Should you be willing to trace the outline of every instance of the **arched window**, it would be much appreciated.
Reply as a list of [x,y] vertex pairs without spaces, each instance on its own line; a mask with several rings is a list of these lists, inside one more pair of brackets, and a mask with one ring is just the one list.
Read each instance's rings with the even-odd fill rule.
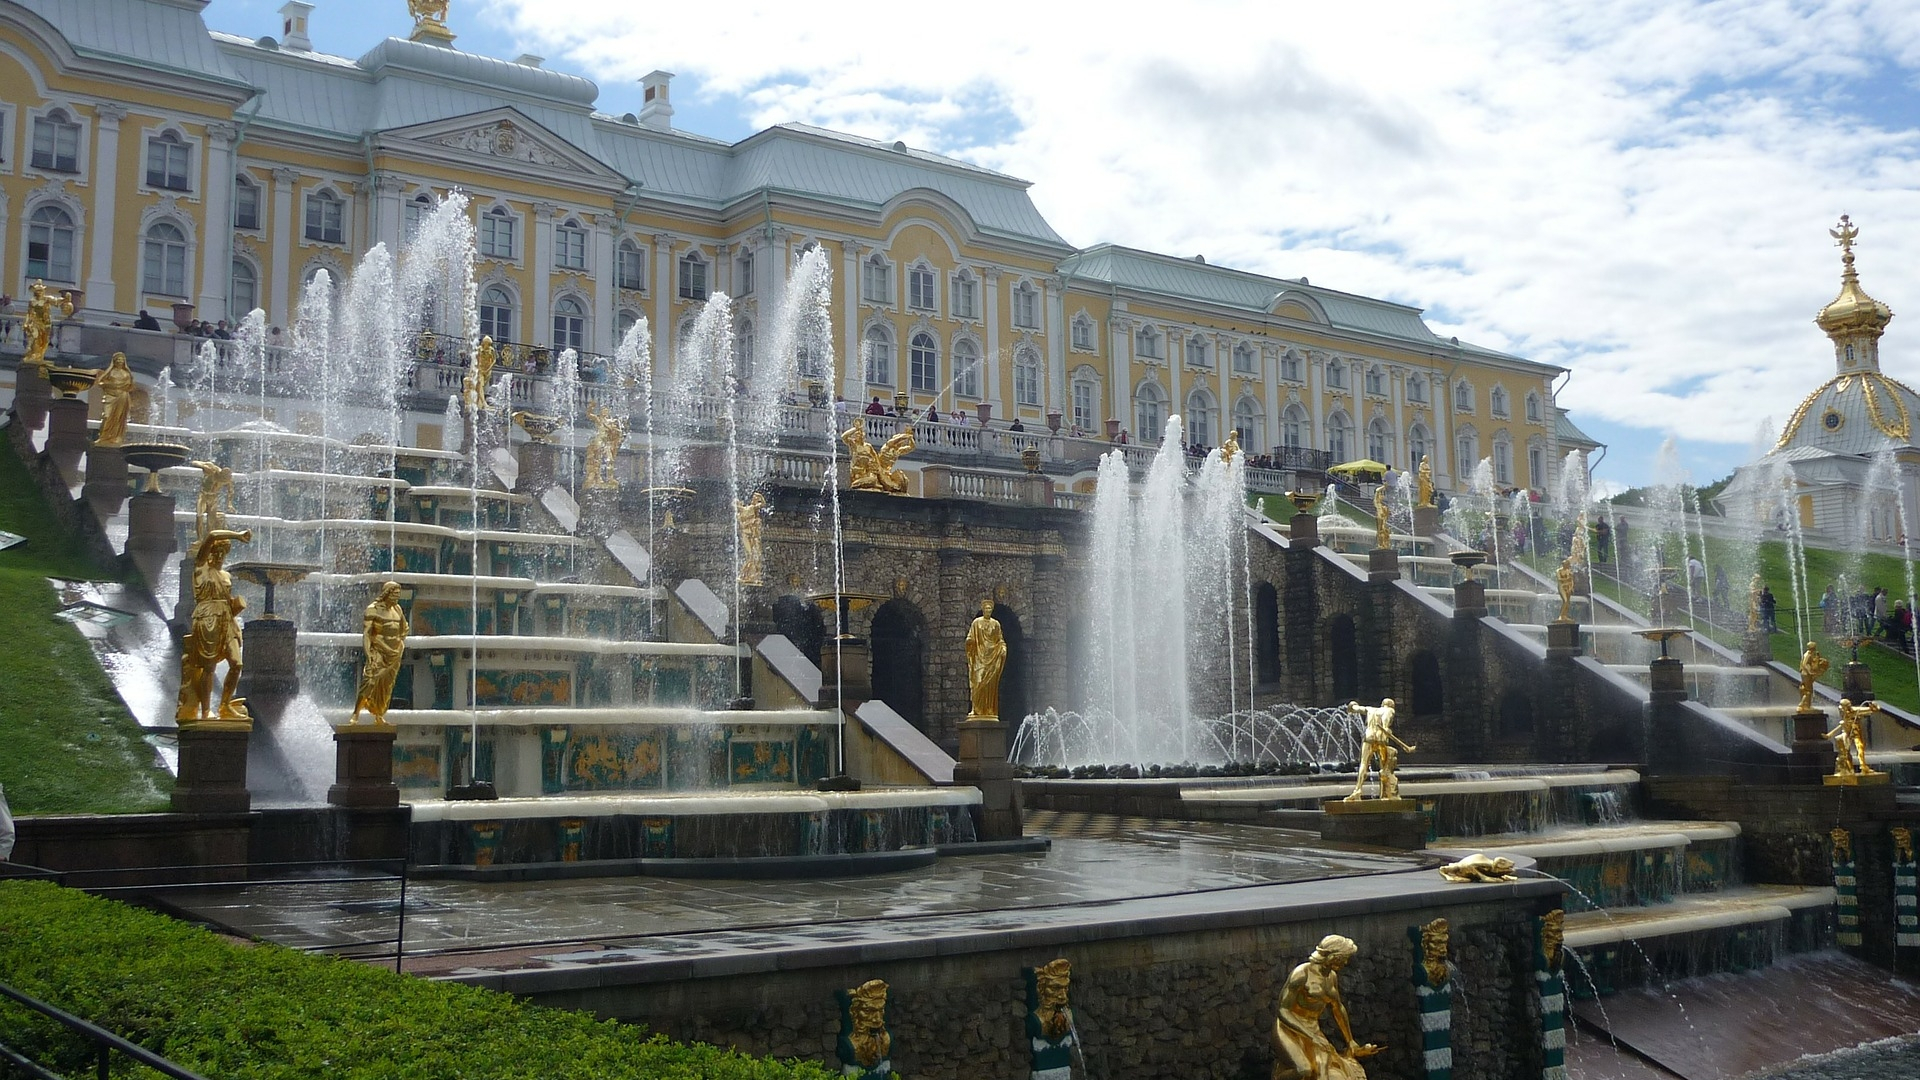
[[1015,400],[1017,405],[1037,407],[1040,403],[1041,368],[1038,353],[1030,346],[1022,346],[1016,353],[1014,368]]
[[344,202],[329,189],[322,188],[307,195],[305,201],[305,239],[329,243],[342,243],[344,239]]
[[1012,325],[1018,328],[1029,329],[1037,329],[1040,324],[1038,313],[1038,291],[1026,281],[1021,281],[1012,289]]
[[616,283],[618,288],[632,290],[643,290],[645,282],[645,265],[643,253],[633,241],[623,239],[616,250]]
[[555,302],[552,315],[553,333],[552,347],[557,351],[571,348],[577,351],[584,351],[586,347],[586,313],[579,300],[566,295]]
[[1135,352],[1137,356],[1143,358],[1158,359],[1162,357],[1160,337],[1153,327],[1143,325],[1135,332]]
[[1165,393],[1156,383],[1148,382],[1141,385],[1135,395],[1135,425],[1134,436],[1137,441],[1149,444],[1161,442],[1165,416]]
[[1347,384],[1346,366],[1337,360],[1329,360],[1326,369],[1326,386],[1337,388],[1345,388]]
[[910,377],[912,390],[931,393],[939,390],[937,343],[931,334],[923,332],[914,334],[910,341]]
[[912,267],[908,274],[909,296],[908,305],[911,309],[930,312],[937,308],[937,281],[936,274],[932,267],[923,262]]
[[753,374],[755,354],[755,329],[751,320],[742,318],[735,324],[732,345],[733,374],[737,385],[743,387],[749,384]]
[[1495,417],[1506,418],[1509,413],[1509,400],[1507,391],[1502,387],[1496,385],[1490,392],[1489,398],[1490,406],[1490,414]]
[[1094,332],[1094,324],[1091,317],[1083,312],[1075,316],[1071,324],[1071,344],[1074,349],[1091,350],[1095,349]]
[[157,222],[147,230],[143,245],[143,269],[142,286],[144,292],[184,298],[187,294],[186,275],[186,237],[178,227],[168,222]]
[[1312,444],[1311,421],[1304,407],[1297,403],[1292,403],[1283,411],[1281,427],[1282,442],[1285,447],[1291,449],[1299,449]]
[[515,258],[516,244],[517,219],[505,206],[496,205],[479,217],[477,241],[479,254],[486,257],[508,260]]
[[257,274],[252,265],[244,259],[233,259],[232,263],[228,299],[228,318],[237,320],[259,306]]
[[864,339],[865,365],[865,380],[869,385],[894,386],[894,361],[895,345],[892,330],[884,324],[876,323],[867,329]]
[[405,217],[404,226],[405,234],[409,239],[416,234],[420,228],[432,214],[436,207],[434,198],[430,193],[423,191],[418,193],[404,205]]
[[626,309],[622,309],[617,312],[616,319],[616,343],[624,343],[628,335],[639,322],[639,316],[633,311]]
[[149,187],[180,191],[190,190],[189,177],[189,147],[178,133],[170,130],[147,140],[146,183]]
[[1456,430],[1455,463],[1454,475],[1462,477],[1469,475],[1476,467],[1480,458],[1477,433],[1470,426]]
[[234,208],[233,226],[237,229],[256,230],[260,228],[260,187],[247,176],[243,174],[236,177],[233,190]]
[[1410,428],[1408,436],[1409,462],[1408,466],[1410,470],[1417,470],[1430,451],[1431,438],[1428,431],[1422,424],[1416,423]]
[[1525,403],[1525,417],[1528,423],[1540,424],[1542,414],[1540,398],[1536,393],[1528,392]]
[[1082,432],[1093,432],[1100,418],[1098,414],[1099,384],[1097,371],[1088,366],[1083,366],[1075,371],[1071,386],[1071,425]]
[[488,286],[481,294],[478,308],[481,333],[497,342],[515,340],[514,302],[510,292],[502,286]]
[[1216,443],[1218,434],[1215,403],[1211,393],[1204,389],[1196,389],[1187,397],[1184,435],[1189,446],[1211,446]]
[[1375,461],[1391,465],[1393,461],[1393,432],[1385,418],[1375,418],[1368,426],[1368,457]]
[[1454,384],[1454,406],[1457,411],[1463,413],[1472,413],[1474,409],[1474,400],[1473,389],[1470,383],[1462,381]]
[[960,319],[974,319],[979,318],[978,281],[970,270],[962,269],[953,275],[951,284],[952,296],[951,316]]
[[679,259],[678,266],[678,294],[682,299],[705,300],[708,294],[708,265],[698,251],[690,251]]
[[981,398],[981,362],[978,348],[971,339],[962,337],[954,342],[953,359],[955,382],[954,390],[956,395],[972,399]]
[[1242,342],[1235,346],[1233,353],[1233,370],[1238,374],[1258,374],[1258,352],[1252,345]]
[[1406,397],[1409,402],[1422,403],[1427,401],[1426,381],[1423,376],[1409,375],[1406,381]]
[[45,205],[32,212],[29,222],[26,273],[27,278],[63,282],[75,282],[75,230],[72,218],[62,207]]
[[64,110],[56,109],[34,119],[30,162],[34,169],[71,173],[79,171],[77,166],[80,138],[80,125],[72,120]]
[[751,296],[755,288],[755,258],[753,250],[741,250],[735,258],[733,279],[734,295],[738,297]]
[[1264,415],[1259,403],[1250,396],[1243,396],[1235,403],[1233,425],[1242,449],[1250,453],[1263,453]]
[[1186,344],[1186,360],[1189,365],[1200,367],[1211,367],[1211,350],[1210,343],[1201,335],[1196,333],[1189,338]]
[[1327,419],[1327,448],[1336,464],[1350,460],[1351,438],[1351,424],[1344,413],[1336,411]]
[[1512,452],[1511,444],[1504,434],[1495,436],[1493,444],[1493,468],[1495,482],[1501,484],[1509,484],[1513,483]]
[[572,270],[585,270],[587,263],[587,232],[575,218],[568,218],[554,227],[554,264],[556,268]]
[[876,252],[864,263],[862,278],[862,299],[869,303],[883,305],[892,304],[891,267],[883,256]]

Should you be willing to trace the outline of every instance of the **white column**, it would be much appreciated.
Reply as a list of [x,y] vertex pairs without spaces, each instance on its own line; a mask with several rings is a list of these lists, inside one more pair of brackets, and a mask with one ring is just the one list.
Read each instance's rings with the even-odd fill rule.
[[1048,303],[1047,307],[1049,334],[1046,352],[1047,359],[1046,380],[1041,399],[1044,404],[1043,411],[1065,413],[1066,373],[1066,351],[1071,335],[1064,308],[1066,287],[1063,279],[1055,278],[1048,281]]
[[614,268],[615,241],[608,216],[602,214],[590,234],[593,249],[590,256],[597,327],[594,338],[595,351],[611,355],[619,343],[616,336],[618,297]]
[[653,341],[653,362],[656,374],[656,387],[662,385],[659,379],[660,374],[671,371],[674,363],[670,344],[671,298],[676,287],[673,278],[673,251],[675,239],[671,234],[660,233],[653,236],[655,267],[652,283],[655,303],[652,325]]
[[1131,372],[1130,352],[1132,331],[1130,320],[1116,309],[1108,317],[1110,342],[1109,353],[1109,408],[1106,416],[1092,418],[1097,426],[1107,419],[1120,418],[1122,427],[1130,430],[1132,426],[1129,407]]
[[[1169,398],[1167,416],[1178,414],[1183,417],[1183,425],[1190,425],[1191,418],[1185,405],[1182,388],[1183,371],[1186,365],[1186,338],[1169,327],[1167,335],[1166,363],[1168,370]],[[1183,426],[1183,438],[1187,428]]]
[[96,142],[91,168],[91,180],[95,195],[88,227],[92,232],[85,287],[85,306],[102,311],[117,311],[113,254],[117,233],[115,221],[116,196],[120,182],[117,165],[121,121],[128,113],[127,107],[104,101],[95,106]]
[[[983,389],[987,396],[985,400],[994,401],[998,407],[999,389],[999,375],[1001,360],[999,304],[999,284],[1003,275],[998,268],[989,266],[983,269],[985,303],[986,355],[984,359],[988,366],[988,385]],[[951,408],[951,398],[945,407]],[[957,372],[950,374],[950,380]]]
[[1305,374],[1307,382],[1307,395],[1313,423],[1313,434],[1306,444],[1316,449],[1327,449],[1327,438],[1324,371],[1323,366],[1330,358],[1324,353],[1313,352],[1305,363]]
[[535,345],[544,342],[552,347],[551,295],[553,258],[554,223],[560,209],[552,203],[534,203],[533,212],[529,218],[531,230],[531,284],[532,292],[530,308],[532,321],[529,331],[529,341]]
[[231,317],[228,310],[233,238],[231,198],[235,173],[232,158],[232,141],[238,129],[223,123],[211,123],[206,126],[207,154],[202,176],[205,216],[202,232],[202,267],[197,309],[199,319],[214,321]]
[[376,243],[386,242],[390,254],[397,257],[405,240],[403,219],[400,196],[405,184],[401,177],[387,173],[374,175],[371,187],[367,242],[366,247],[370,248]]
[[1281,424],[1279,391],[1278,354],[1262,343],[1256,347],[1265,393],[1265,414],[1263,438],[1263,447],[1266,452],[1270,452],[1280,445],[1279,433]]
[[273,169],[273,217],[272,276],[270,286],[269,320],[272,325],[285,327],[289,322],[290,298],[295,294],[299,283],[292,281],[291,254],[293,236],[303,227],[295,212],[292,195],[293,185],[300,175],[299,170],[287,166]]
[[[859,262],[867,248],[850,241],[843,244],[843,273],[839,275],[842,294],[842,355],[846,357],[841,393],[851,400],[860,400],[865,385],[864,361],[860,354],[862,339],[859,320],[860,288]],[[905,342],[896,342],[895,390],[908,390]]]
[[[1449,476],[1457,477],[1453,464],[1453,452],[1451,426],[1450,390],[1441,376],[1429,369],[1428,374],[1429,396],[1433,414],[1435,473],[1436,484],[1447,484]],[[1458,484],[1453,484],[1453,489],[1458,491]]]
[[1409,438],[1403,411],[1405,372],[1395,367],[1388,367],[1388,391],[1392,398],[1392,412],[1395,437],[1395,442],[1392,451],[1400,459],[1396,462],[1387,462],[1387,464],[1403,467],[1410,463],[1410,448],[1400,446],[1399,441]]

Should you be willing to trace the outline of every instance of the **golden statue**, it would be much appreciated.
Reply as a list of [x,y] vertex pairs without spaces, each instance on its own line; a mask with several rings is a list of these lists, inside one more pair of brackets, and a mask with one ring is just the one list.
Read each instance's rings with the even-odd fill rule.
[[756,490],[749,500],[736,506],[736,514],[739,539],[740,559],[738,580],[741,585],[759,586],[764,584],[764,575],[762,549],[763,520],[768,507],[764,494]]
[[1363,800],[1370,759],[1377,761],[1381,799],[1399,799],[1397,772],[1398,747],[1410,753],[1418,748],[1401,740],[1391,731],[1395,713],[1395,704],[1392,698],[1384,698],[1378,707],[1369,707],[1350,701],[1346,709],[1351,713],[1366,717],[1354,792],[1341,801],[1356,802]]
[[1799,665],[1800,677],[1800,694],[1798,710],[1804,713],[1813,711],[1812,701],[1815,682],[1829,670],[1830,662],[1819,652],[1816,641],[1808,641]]
[[[1367,1080],[1359,1059],[1379,1053],[1384,1047],[1369,1043],[1357,1044],[1352,1037],[1350,1020],[1338,987],[1338,973],[1357,954],[1357,946],[1350,938],[1331,934],[1322,939],[1308,960],[1292,970],[1283,987],[1271,1035],[1275,1056],[1271,1080]],[[1330,1011],[1346,1051],[1336,1049],[1321,1028],[1322,1017]]]
[[1897,826],[1890,830],[1890,835],[1894,843],[1895,857],[1896,862],[1915,862],[1915,851],[1911,827]]
[[1376,486],[1373,495],[1373,503],[1375,515],[1375,536],[1377,549],[1387,549],[1390,545],[1390,512],[1387,505],[1387,485],[1383,482]]
[[1493,883],[1510,882],[1519,880],[1512,860],[1505,857],[1490,857],[1482,853],[1475,853],[1457,862],[1441,867],[1439,871],[1445,881],[1456,883]]
[[850,450],[850,487],[855,490],[881,491],[892,494],[903,494],[906,489],[906,474],[895,466],[897,460],[916,449],[917,442],[911,425],[888,439],[877,451],[867,440],[864,421],[851,426],[841,437]]
[[422,23],[445,24],[449,9],[449,0],[408,0],[408,11],[418,24]]
[[1750,634],[1757,633],[1760,628],[1762,597],[1764,586],[1761,574],[1756,572],[1750,580],[1749,593],[1749,613],[1747,629]]
[[51,330],[54,319],[69,317],[74,313],[74,305],[70,294],[63,290],[51,290],[39,279],[31,284],[27,311],[23,320],[23,335],[25,351],[19,366],[36,368],[44,379],[49,365],[45,358],[51,343]]
[[981,614],[972,621],[965,642],[971,693],[971,710],[967,719],[998,719],[999,687],[1007,656],[1007,648],[1000,623],[993,617],[994,601],[985,598],[981,604]]
[[885,1015],[889,986],[881,979],[870,980],[847,992],[847,1005],[851,1031],[843,1037],[854,1060],[844,1064],[851,1066],[856,1064],[865,1070],[874,1071],[889,1059],[892,1039],[886,1028]]
[[1570,554],[1559,566],[1556,572],[1557,587],[1561,602],[1560,612],[1557,621],[1562,622],[1571,622],[1571,604],[1575,589],[1575,576],[1572,569],[1573,558]]
[[1836,757],[1836,776],[1870,775],[1878,772],[1867,763],[1864,719],[1881,709],[1880,703],[1869,700],[1856,707],[1849,698],[1839,701],[1839,723],[1822,736],[1834,742]]
[[1835,827],[1830,832],[1831,856],[1832,861],[1836,863],[1850,862],[1853,857],[1850,834],[1845,828]]
[[1584,512],[1577,521],[1570,547],[1569,557],[1574,565],[1584,567],[1589,565],[1589,559],[1586,518]]
[[[213,531],[226,529],[226,512],[231,510],[233,475],[230,469],[211,461],[197,460],[190,463],[202,471],[202,483],[196,501],[196,542],[204,541]],[[225,509],[221,508],[223,492],[225,497]]]
[[1444,918],[1437,918],[1421,927],[1420,933],[1422,964],[1429,985],[1436,988],[1445,984],[1449,977],[1449,922]]
[[1540,917],[1540,942],[1544,959],[1549,969],[1558,968],[1560,961],[1560,955],[1564,940],[1564,910],[1557,908]]
[[1240,454],[1241,449],[1238,438],[1238,428],[1229,432],[1225,441],[1220,448],[1220,456],[1223,464],[1230,464],[1234,458]]
[[401,586],[396,582],[388,581],[364,611],[364,664],[357,692],[355,707],[349,725],[357,724],[362,710],[369,712],[373,725],[383,725],[396,680],[401,670],[409,627],[407,617],[400,605]]
[[463,386],[465,401],[471,413],[477,414],[487,408],[486,396],[492,377],[492,371],[497,358],[496,349],[491,336],[483,336],[475,353],[473,366],[467,374]]
[[1418,506],[1425,508],[1435,507],[1434,497],[1435,491],[1430,457],[1422,456],[1416,475],[1416,501]]
[[[214,528],[195,547],[192,574],[192,589],[195,602],[181,656],[181,681],[176,718],[181,725],[212,720],[249,722],[251,718],[242,699],[233,697],[242,671],[242,638],[237,616],[245,607],[243,599],[232,595],[231,576],[223,564],[233,541],[251,542],[251,530],[237,531]],[[228,667],[217,708],[213,703],[214,670],[223,659]]]
[[102,416],[94,444],[101,447],[118,447],[124,445],[135,383],[123,352],[114,352],[108,367],[94,384],[101,390]]
[[617,456],[627,432],[627,421],[607,409],[589,402],[586,415],[597,429],[586,447],[585,476],[584,486],[588,490],[619,490],[620,484],[617,473]]
[[1038,1003],[1033,1015],[1039,1029],[1039,1035],[1049,1041],[1058,1042],[1068,1036],[1073,1030],[1073,1017],[1068,1003],[1071,978],[1070,962],[1064,958],[1058,958],[1034,969],[1035,986]]

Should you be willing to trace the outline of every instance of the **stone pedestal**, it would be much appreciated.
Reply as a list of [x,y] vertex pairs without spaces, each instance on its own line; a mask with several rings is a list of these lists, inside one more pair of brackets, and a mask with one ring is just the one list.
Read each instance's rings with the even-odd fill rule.
[[1843,669],[1843,697],[1857,704],[1874,699],[1871,670],[1866,664],[1856,661],[1849,661]]
[[1441,531],[1441,513],[1437,506],[1416,506],[1413,510],[1413,531],[1417,536],[1434,537]]
[[294,624],[286,619],[258,617],[245,620],[243,628],[243,654],[242,675],[236,694],[247,699],[249,710],[257,718],[270,723],[276,721],[298,692],[299,682],[296,667],[297,630]]
[[1021,487],[1022,505],[1030,507],[1049,507],[1053,506],[1054,488],[1054,480],[1050,477],[1038,474],[1028,474],[1019,481]]
[[519,469],[514,491],[525,494],[536,495],[554,482],[558,448],[550,443],[527,442],[519,447],[518,461]]
[[837,639],[829,638],[821,647],[822,678],[819,705],[832,708],[836,702],[851,707],[872,698],[870,644],[863,638],[848,636]]
[[1548,624],[1547,647],[1549,657],[1580,655],[1582,649],[1580,635],[1580,624],[1570,620],[1557,620]]
[[1835,749],[1824,733],[1833,725],[1827,713],[1818,709],[1795,711],[1792,722],[1792,760],[1788,767],[1790,783],[1811,784],[1818,777],[1829,777],[1835,771],[1837,758]]
[[1397,552],[1390,548],[1374,548],[1369,551],[1368,570],[1368,580],[1373,583],[1388,582],[1398,579],[1400,575]]
[[108,518],[118,513],[129,496],[129,475],[127,463],[121,448],[94,445],[88,449],[83,496],[100,519]]
[[178,546],[174,517],[176,504],[173,495],[159,492],[140,492],[129,499],[128,534],[125,551],[137,570],[150,586],[158,582],[167,561]]
[[45,454],[59,469],[63,479],[70,485],[80,478],[79,461],[89,448],[89,433],[87,424],[89,403],[83,398],[59,398],[48,403],[48,435],[45,447]]
[[579,501],[581,512],[577,532],[581,535],[603,540],[620,526],[620,491],[616,489],[582,489]]
[[959,751],[954,770],[954,783],[980,788],[983,801],[977,809],[976,834],[980,840],[1019,839],[1023,834],[1023,816],[1019,786],[1013,775],[1013,766],[1007,759],[1008,725],[998,719],[969,719],[958,723]]
[[1748,666],[1761,666],[1770,662],[1773,658],[1771,643],[1765,631],[1758,628],[1745,632],[1742,640],[1741,655],[1742,664]]
[[1291,544],[1296,546],[1313,547],[1320,543],[1316,516],[1311,514],[1297,513],[1289,520],[1289,536]]
[[1659,657],[1650,662],[1650,693],[1677,701],[1686,700],[1684,663],[1675,657]]
[[22,365],[16,370],[13,409],[17,421],[30,431],[36,429],[45,421],[53,392],[50,383],[35,367]]
[[1837,787],[1866,787],[1885,786],[1891,783],[1891,775],[1882,771],[1868,774],[1859,774],[1827,775],[1822,778],[1823,785]]
[[171,800],[171,809],[177,813],[244,813],[250,810],[250,794],[246,785],[248,747],[251,725],[244,721],[205,721],[181,726],[178,734],[179,754],[178,774]]
[[1456,618],[1477,618],[1487,615],[1487,609],[1484,584],[1476,579],[1457,582],[1454,586],[1454,614]]
[[398,730],[391,725],[382,723],[336,726],[333,737],[336,745],[336,781],[328,790],[328,802],[332,805],[356,808],[378,808],[393,807],[399,805],[399,791],[393,780],[393,746]]
[[1430,827],[1427,815],[1421,812],[1416,801],[1408,799],[1365,799],[1358,801],[1329,800],[1322,803],[1321,835],[1323,840],[1407,850],[1420,850],[1426,847]]

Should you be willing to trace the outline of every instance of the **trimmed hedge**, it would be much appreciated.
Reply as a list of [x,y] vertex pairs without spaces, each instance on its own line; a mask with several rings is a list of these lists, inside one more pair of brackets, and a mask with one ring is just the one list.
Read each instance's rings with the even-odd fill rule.
[[[815,1062],[774,1062],[704,1045],[677,1044],[630,1026],[567,1011],[527,1005],[506,994],[410,977],[344,959],[317,957],[273,945],[237,945],[198,927],[43,882],[0,881],[0,981],[115,1032],[213,1080],[623,1080],[628,1077],[673,1080],[818,1080],[836,1075]],[[91,1072],[88,1046],[53,1022],[9,1002],[0,1005],[0,1038],[69,1076]]]

